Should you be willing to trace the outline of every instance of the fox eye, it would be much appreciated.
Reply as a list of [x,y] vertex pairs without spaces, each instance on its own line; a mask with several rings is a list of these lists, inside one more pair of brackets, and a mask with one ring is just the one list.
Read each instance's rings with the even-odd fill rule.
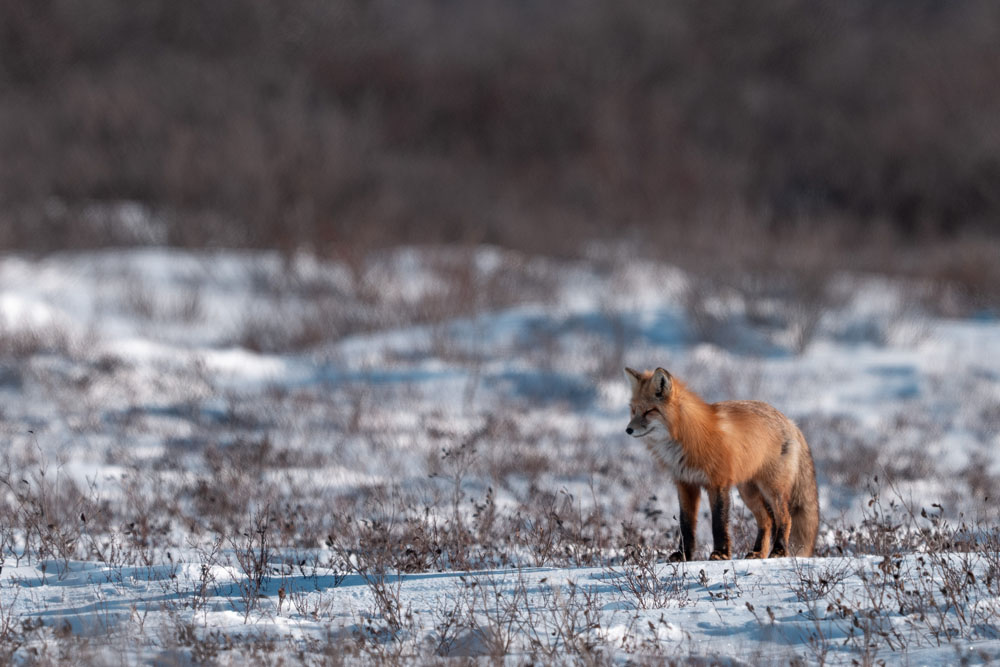
[[657,408],[652,408],[644,412],[643,417],[647,417],[651,414],[658,411]]

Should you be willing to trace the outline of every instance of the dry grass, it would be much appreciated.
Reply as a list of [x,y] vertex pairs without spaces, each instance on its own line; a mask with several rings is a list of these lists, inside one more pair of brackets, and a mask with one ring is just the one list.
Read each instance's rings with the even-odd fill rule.
[[[525,605],[525,585],[517,583],[518,564],[602,567],[624,603],[646,610],[692,604],[692,596],[709,595],[720,604],[746,600],[763,628],[771,624],[765,609],[753,609],[747,581],[727,575],[711,580],[689,567],[664,570],[659,563],[670,546],[654,523],[640,514],[636,524],[607,524],[604,517],[580,514],[573,502],[537,493],[534,501],[509,508],[495,506],[488,491],[469,513],[463,507],[481,469],[467,444],[445,454],[441,470],[446,492],[428,507],[426,495],[387,489],[345,509],[321,497],[302,508],[303,496],[283,497],[254,471],[277,468],[276,459],[256,445],[239,456],[241,474],[214,482],[222,487],[255,487],[277,500],[248,519],[241,504],[214,507],[217,520],[200,531],[198,556],[204,576],[199,591],[174,603],[198,609],[221,590],[209,572],[225,560],[218,547],[224,544],[238,573],[233,606],[247,615],[266,602],[322,616],[330,611],[280,591],[270,599],[284,574],[323,567],[358,576],[371,591],[375,606],[361,614],[351,637],[334,640],[348,655],[407,665],[434,656],[484,655],[500,658],[516,648],[536,658],[606,664],[622,648],[639,659],[657,655],[657,645],[603,642],[600,611],[593,591],[574,584],[543,593],[541,604]],[[961,643],[1000,623],[993,606],[968,606],[972,597],[1000,594],[999,540],[995,524],[946,520],[939,508],[908,506],[893,488],[875,481],[860,525],[829,523],[825,529],[834,541],[829,553],[878,556],[877,560],[827,560],[819,568],[803,561],[788,586],[817,619],[816,629],[803,646],[817,658],[842,649],[844,637],[857,659],[866,663],[887,647],[898,655],[925,642]],[[126,488],[129,504],[101,503],[33,463],[8,461],[4,482],[9,492],[0,533],[0,560],[27,565],[45,559],[94,559],[114,572],[127,565],[163,563],[163,554],[176,547],[169,533],[153,528],[177,519],[173,513],[186,506],[183,488],[158,491],[165,497],[150,497],[150,488],[143,486],[144,503],[136,503],[134,483]],[[291,649],[304,649],[287,639],[208,632],[178,615],[165,646],[196,661],[251,654],[269,660]],[[510,574],[471,574],[456,598],[443,605],[430,637],[414,632],[418,622],[404,600],[396,573],[512,567]],[[64,651],[83,639],[12,617],[0,606],[0,649],[20,657],[26,644]],[[309,562],[302,547],[323,534],[333,556],[328,562]],[[860,576],[864,587],[847,595],[844,580]],[[841,639],[822,634],[832,623]],[[292,501],[301,506],[291,515],[287,509]]]
[[[515,255],[490,272],[475,266],[475,255],[458,252],[427,262],[428,282],[446,284],[402,303],[365,289],[345,306],[336,304],[336,282],[296,280],[269,288],[274,302],[313,298],[317,322],[336,317],[341,324],[305,334],[276,320],[273,332],[258,336],[251,322],[236,336],[276,351],[316,351],[351,332],[417,323],[434,336],[432,343],[399,352],[387,362],[396,371],[429,359],[469,372],[468,390],[455,414],[448,414],[414,382],[375,382],[363,373],[343,381],[249,390],[219,388],[198,364],[157,377],[155,407],[129,398],[120,410],[101,407],[111,391],[128,391],[148,379],[114,356],[92,359],[58,329],[0,334],[0,363],[28,388],[43,388],[58,418],[75,422],[62,431],[71,445],[95,432],[119,439],[104,455],[125,473],[97,487],[68,476],[36,446],[20,421],[0,464],[0,565],[83,560],[102,563],[113,573],[170,563],[168,555],[185,549],[202,571],[195,592],[178,593],[174,618],[151,644],[180,661],[278,661],[286,653],[407,664],[475,656],[500,659],[514,650],[535,660],[608,664],[623,650],[638,664],[677,657],[635,631],[614,643],[604,638],[594,592],[583,584],[545,590],[541,606],[527,607],[518,572],[526,566],[601,568],[625,605],[645,610],[681,605],[706,594],[718,604],[750,601],[750,583],[729,573],[715,579],[659,564],[678,540],[671,485],[639,448],[615,447],[572,417],[599,383],[620,363],[630,333],[611,307],[596,322],[609,325],[592,349],[613,348],[588,360],[583,381],[560,377],[562,337],[589,335],[592,321],[540,326],[498,349],[469,345],[466,336],[451,336],[451,319],[525,303],[549,303],[556,283],[550,270]],[[873,427],[847,417],[808,414],[799,420],[812,446],[823,485],[835,503],[866,493],[860,518],[837,517],[841,507],[824,507],[822,556],[877,556],[799,568],[788,587],[817,622],[801,648],[816,662],[846,644],[861,664],[879,659],[872,642],[884,642],[900,654],[924,641],[961,645],[1000,623],[989,607],[969,609],[965,597],[1000,594],[996,511],[985,501],[975,519],[959,515],[947,496],[936,506],[920,507],[901,489],[934,473],[931,449],[952,424],[988,440],[1000,415],[986,376],[966,378],[958,394],[978,397],[944,423],[917,401]],[[227,565],[239,573],[228,599],[243,615],[291,609],[315,619],[331,619],[331,602],[281,590],[291,572],[320,584],[316,571],[331,571],[334,591],[347,576],[359,577],[375,602],[346,629],[331,626],[327,645],[206,630],[183,612],[202,612],[221,591],[214,567]],[[735,291],[747,325],[790,356],[824,334],[822,316],[843,306],[834,290],[767,274],[755,281],[694,283],[689,304],[692,318],[712,316],[711,300]],[[0,654],[45,664],[74,653],[100,660],[101,645],[119,640],[111,629],[89,641],[60,626],[41,626],[0,606]],[[417,634],[418,623],[402,596],[398,573],[511,569],[511,573],[469,577],[466,589],[442,606],[432,634]],[[687,370],[710,396],[760,396],[767,387],[752,359],[729,362],[690,360]],[[490,355],[516,357],[536,372],[510,393],[490,387],[491,402],[474,400]],[[975,456],[964,470],[946,473],[957,497],[992,498],[1000,483]],[[173,310],[139,288],[123,305],[153,323]],[[751,518],[735,500],[734,546],[741,552],[752,538]],[[396,279],[377,258],[358,262],[359,280]],[[863,576],[861,595],[842,596],[846,576]],[[729,324],[706,319],[703,337],[710,339]],[[132,452],[132,443],[157,436],[151,452]],[[773,624],[766,609],[754,610],[762,628]],[[143,637],[139,610],[127,626]],[[840,631],[836,639],[825,633],[831,617]],[[351,471],[346,481],[325,474],[340,469]]]

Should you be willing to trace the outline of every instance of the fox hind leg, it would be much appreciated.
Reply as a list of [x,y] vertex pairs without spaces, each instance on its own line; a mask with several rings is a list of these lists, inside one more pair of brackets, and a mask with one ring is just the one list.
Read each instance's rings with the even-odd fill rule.
[[755,518],[758,527],[757,534],[752,550],[744,556],[749,559],[767,558],[771,550],[772,544],[774,521],[773,514],[764,497],[752,481],[738,486],[738,490],[744,502]]
[[791,518],[788,495],[764,490],[758,487],[762,494],[773,519],[774,525],[774,543],[769,557],[785,557],[791,554],[789,547],[791,528]]

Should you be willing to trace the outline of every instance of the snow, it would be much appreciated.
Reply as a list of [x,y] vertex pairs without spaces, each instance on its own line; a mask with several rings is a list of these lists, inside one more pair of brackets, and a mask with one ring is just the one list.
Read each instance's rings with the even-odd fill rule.
[[[756,663],[786,662],[794,656],[809,662],[848,662],[858,655],[851,639],[864,633],[885,634],[870,651],[870,659],[917,664],[954,660],[955,648],[940,646],[932,631],[936,623],[920,608],[890,610],[877,621],[844,609],[878,609],[882,601],[870,597],[877,583],[889,577],[880,558],[846,559],[710,562],[657,566],[656,575],[673,590],[653,607],[638,606],[623,582],[625,567],[560,569],[533,568],[388,576],[414,620],[404,631],[416,642],[442,640],[436,627],[444,613],[458,608],[484,590],[490,598],[515,600],[533,613],[536,631],[558,651],[567,637],[558,633],[559,609],[579,610],[580,596],[587,595],[592,609],[589,626],[573,628],[601,650],[628,655],[704,656]],[[248,618],[237,588],[240,575],[236,568],[219,566],[207,571],[189,564],[132,568],[108,568],[92,563],[46,561],[37,565],[6,568],[0,581],[0,603],[8,614],[34,614],[56,627],[68,626],[75,635],[100,638],[141,626],[169,625],[174,608],[195,597],[197,610],[182,613],[206,631],[219,630],[233,637],[260,635],[283,638],[293,644],[309,639],[323,642],[332,632],[347,633],[376,602],[361,577],[338,578],[324,571],[270,577],[260,607]],[[484,614],[474,626],[447,641],[447,656],[488,656],[492,646],[485,632],[489,619]],[[836,604],[828,604],[826,598],[802,599],[793,592],[811,572],[833,573]],[[977,618],[996,619],[997,599],[971,600],[966,620],[943,610],[952,632],[964,632],[962,625],[974,625]],[[985,640],[974,646],[980,656],[996,657],[1000,646],[992,624]],[[517,630],[511,647],[528,650],[529,630]],[[921,570],[915,555],[900,560],[899,571]],[[130,645],[128,662],[144,658],[143,647]],[[330,617],[318,621],[309,610],[331,608]],[[983,568],[973,563],[973,571],[980,576]],[[833,640],[824,648],[818,639]]]
[[[488,656],[502,643],[514,662],[587,649],[611,661],[692,657],[746,663],[879,661],[924,664],[1000,657],[1000,610],[989,551],[945,554],[929,565],[918,547],[893,558],[860,553],[801,560],[658,563],[642,595],[629,588],[642,569],[609,552],[600,564],[536,565],[536,556],[522,546],[521,561],[476,569],[385,573],[407,617],[393,632],[374,585],[338,561],[315,514],[342,512],[361,522],[379,515],[369,504],[383,492],[419,499],[433,520],[451,517],[450,494],[460,496],[454,512],[468,520],[489,492],[498,512],[516,512],[543,496],[580,514],[599,511],[613,530],[634,522],[643,538],[664,548],[677,511],[669,481],[654,470],[642,445],[624,436],[628,391],[620,369],[665,366],[710,400],[757,398],[773,403],[802,425],[817,458],[824,526],[820,544],[838,549],[837,530],[872,520],[872,488],[880,476],[882,501],[897,500],[916,513],[941,504],[949,520],[998,520],[993,504],[980,502],[1000,476],[1000,322],[994,319],[942,319],[912,306],[907,284],[876,276],[838,276],[834,286],[845,301],[824,311],[814,336],[800,354],[781,299],[752,304],[736,290],[706,295],[702,313],[723,323],[720,341],[702,337],[684,301],[694,282],[678,268],[646,261],[562,261],[481,248],[463,265],[463,250],[411,248],[383,252],[358,268],[305,255],[150,248],[0,259],[0,385],[6,505],[22,513],[21,475],[72,542],[62,557],[25,553],[42,538],[9,530],[13,543],[0,542],[0,646],[6,618],[22,629],[12,658],[23,663],[74,640],[98,663],[108,650],[125,651],[125,662],[172,662],[268,642],[297,659],[321,663],[325,644],[352,646],[348,657],[371,661],[398,648],[416,663],[420,655]],[[248,577],[239,562],[247,529],[231,519],[278,505],[298,527],[273,546],[260,592],[247,593]],[[135,228],[141,212],[125,207],[116,222],[138,236],[156,238],[157,227]],[[975,578],[960,600],[939,592],[956,573]],[[144,512],[161,523],[143,527],[152,546],[143,551],[134,522]],[[464,623],[445,632],[448,610],[461,614]],[[472,283],[472,305],[462,305],[462,280]],[[708,526],[701,520],[700,547],[707,554]],[[519,610],[505,626],[506,599]]]

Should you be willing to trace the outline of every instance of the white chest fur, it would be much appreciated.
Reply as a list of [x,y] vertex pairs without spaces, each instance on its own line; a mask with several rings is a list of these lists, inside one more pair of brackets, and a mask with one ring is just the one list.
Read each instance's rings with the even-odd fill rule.
[[655,461],[668,471],[678,481],[694,484],[707,485],[708,479],[704,472],[688,465],[687,458],[680,444],[671,438],[661,439],[652,439],[646,438],[646,444]]

